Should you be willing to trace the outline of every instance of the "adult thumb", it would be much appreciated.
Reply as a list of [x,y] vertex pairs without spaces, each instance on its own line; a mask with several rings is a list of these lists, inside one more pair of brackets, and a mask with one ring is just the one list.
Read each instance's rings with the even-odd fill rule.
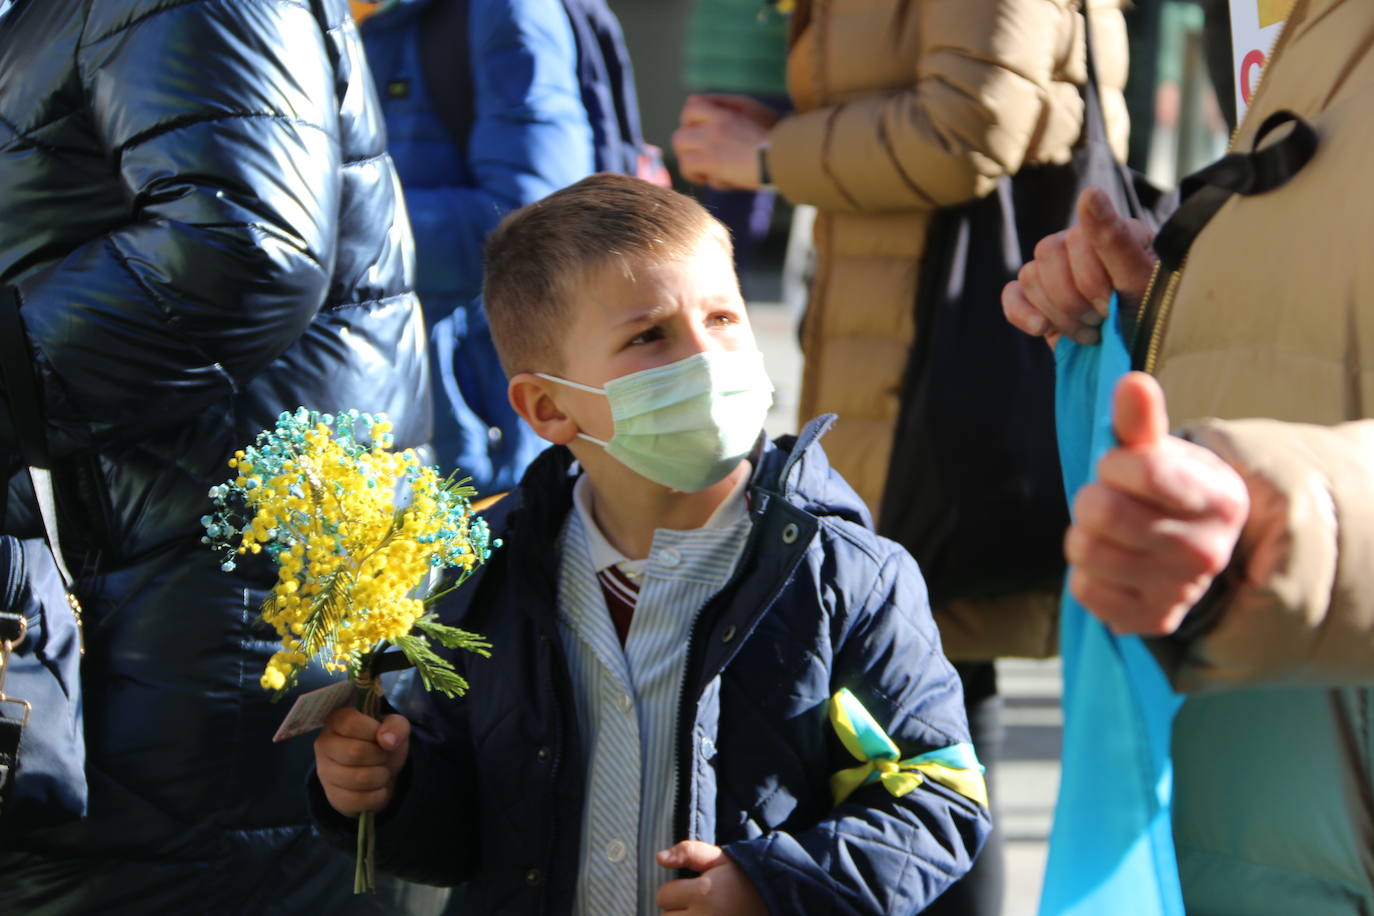
[[1124,376],[1118,384],[1114,395],[1113,416],[1114,431],[1120,444],[1125,447],[1149,446],[1161,441],[1168,435],[1169,429],[1165,398],[1162,389],[1154,378],[1146,373],[1133,371]]
[[700,874],[722,863],[725,858],[723,851],[714,845],[694,840],[685,840],[657,854],[663,867],[691,870]]

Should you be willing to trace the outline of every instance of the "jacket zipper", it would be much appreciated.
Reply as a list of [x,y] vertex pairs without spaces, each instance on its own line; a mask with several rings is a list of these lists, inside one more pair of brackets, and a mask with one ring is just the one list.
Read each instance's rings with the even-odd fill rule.
[[[1154,376],[1157,367],[1164,334],[1189,256],[1185,255],[1178,268],[1169,275],[1157,307],[1150,307],[1151,297],[1161,272],[1161,262],[1157,262],[1142,301],[1142,308],[1132,352],[1141,332],[1149,325],[1148,345],[1140,369]],[[1271,47],[1250,104],[1252,109],[1258,104],[1276,55],[1287,39],[1291,31],[1286,23]],[[1306,12],[1307,0],[1298,0],[1288,18],[1289,23],[1295,20],[1300,12]],[[1236,140],[1243,124],[1243,120],[1232,133],[1228,143],[1227,152],[1234,152]]]

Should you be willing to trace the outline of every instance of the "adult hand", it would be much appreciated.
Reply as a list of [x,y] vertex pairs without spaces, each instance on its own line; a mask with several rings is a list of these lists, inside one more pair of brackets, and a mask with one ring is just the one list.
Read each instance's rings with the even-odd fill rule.
[[1065,537],[1065,553],[1072,567],[1068,585],[1074,597],[1115,632],[1162,636],[1173,632],[1230,561],[1249,510],[1249,495],[1242,477],[1213,452],[1169,434],[1164,394],[1153,377],[1133,371],[1119,383],[1114,400],[1114,424],[1120,446],[1107,453],[1098,465],[1099,480],[1081,489],[1074,504],[1075,521]]
[[661,887],[655,900],[664,913],[704,916],[715,914],[722,916],[767,916],[768,911],[757,891],[743,871],[718,846],[688,839],[656,854],[659,864],[668,869],[684,868],[699,873],[697,878],[671,880]]
[[1005,286],[1002,297],[1004,313],[1012,325],[1033,336],[1045,336],[1052,346],[1063,333],[1083,344],[1094,344],[1101,338],[1099,328],[1107,314],[1111,295],[1115,291],[1128,303],[1138,302],[1144,294],[1157,259],[1150,247],[1153,236],[1142,222],[1117,215],[1108,196],[1096,187],[1085,189],[1077,202],[1078,221],[1073,227],[1042,239],[1037,245],[1034,259],[1022,267],[1018,279]]
[[328,718],[314,745],[317,775],[331,806],[342,815],[353,817],[364,811],[380,812],[390,803],[397,775],[408,757],[410,723],[400,715],[389,715],[380,722],[356,709],[345,708],[334,711]]
[[758,160],[759,150],[768,140],[769,132],[779,117],[771,108],[746,96],[713,94],[689,96],[680,114],[680,127],[674,132],[672,141],[681,171],[688,180],[722,189],[757,189],[761,182]]

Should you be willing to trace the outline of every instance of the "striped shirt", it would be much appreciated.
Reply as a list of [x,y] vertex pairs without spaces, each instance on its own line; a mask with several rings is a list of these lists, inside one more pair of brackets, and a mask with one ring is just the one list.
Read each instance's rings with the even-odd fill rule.
[[[697,613],[726,583],[742,552],[750,524],[745,501],[746,478],[701,529],[655,531],[648,559],[630,560],[608,543],[590,511],[590,484],[584,474],[574,486],[574,511],[569,513],[560,538],[561,563],[558,595],[560,634],[567,655],[586,766],[586,781],[578,890],[573,907],[574,916],[628,916],[659,913],[654,901],[659,887],[673,876],[655,862],[655,853],[682,838],[672,836],[676,779],[676,719],[689,637]],[[620,597],[633,604],[623,648],[608,606],[605,573],[611,573],[613,583],[625,583]]]

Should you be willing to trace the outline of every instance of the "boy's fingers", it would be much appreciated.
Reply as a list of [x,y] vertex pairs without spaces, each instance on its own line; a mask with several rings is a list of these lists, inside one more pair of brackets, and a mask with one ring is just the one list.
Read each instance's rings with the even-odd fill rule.
[[398,714],[391,714],[384,717],[377,731],[377,743],[386,750],[392,750],[398,748],[408,740],[410,733],[410,723],[405,717]]
[[330,737],[323,735],[317,741],[315,746],[317,757],[321,763],[327,761],[339,766],[348,767],[384,766],[388,761],[388,752],[379,746],[376,742],[337,736]]
[[332,732],[343,737],[369,741],[374,741],[380,723],[375,719],[351,707],[336,709],[325,719],[325,733]]
[[1114,430],[1121,445],[1127,448],[1140,448],[1153,446],[1163,441],[1168,434],[1168,416],[1162,389],[1153,377],[1141,372],[1131,372],[1121,379],[1116,388],[1113,405]]
[[718,846],[694,840],[686,840],[658,853],[657,859],[665,868],[682,868],[701,873],[727,860],[724,853]]
[[324,761],[320,761],[317,770],[322,784],[328,784],[345,791],[358,793],[369,792],[389,787],[394,777],[392,771],[384,766],[342,766]]
[[671,880],[662,885],[656,895],[656,905],[664,912],[685,911],[694,903],[701,900],[707,888],[705,883],[699,878]]
[[385,788],[364,792],[352,792],[324,785],[326,796],[332,807],[344,816],[353,817],[364,811],[381,812],[389,801],[390,790]]

